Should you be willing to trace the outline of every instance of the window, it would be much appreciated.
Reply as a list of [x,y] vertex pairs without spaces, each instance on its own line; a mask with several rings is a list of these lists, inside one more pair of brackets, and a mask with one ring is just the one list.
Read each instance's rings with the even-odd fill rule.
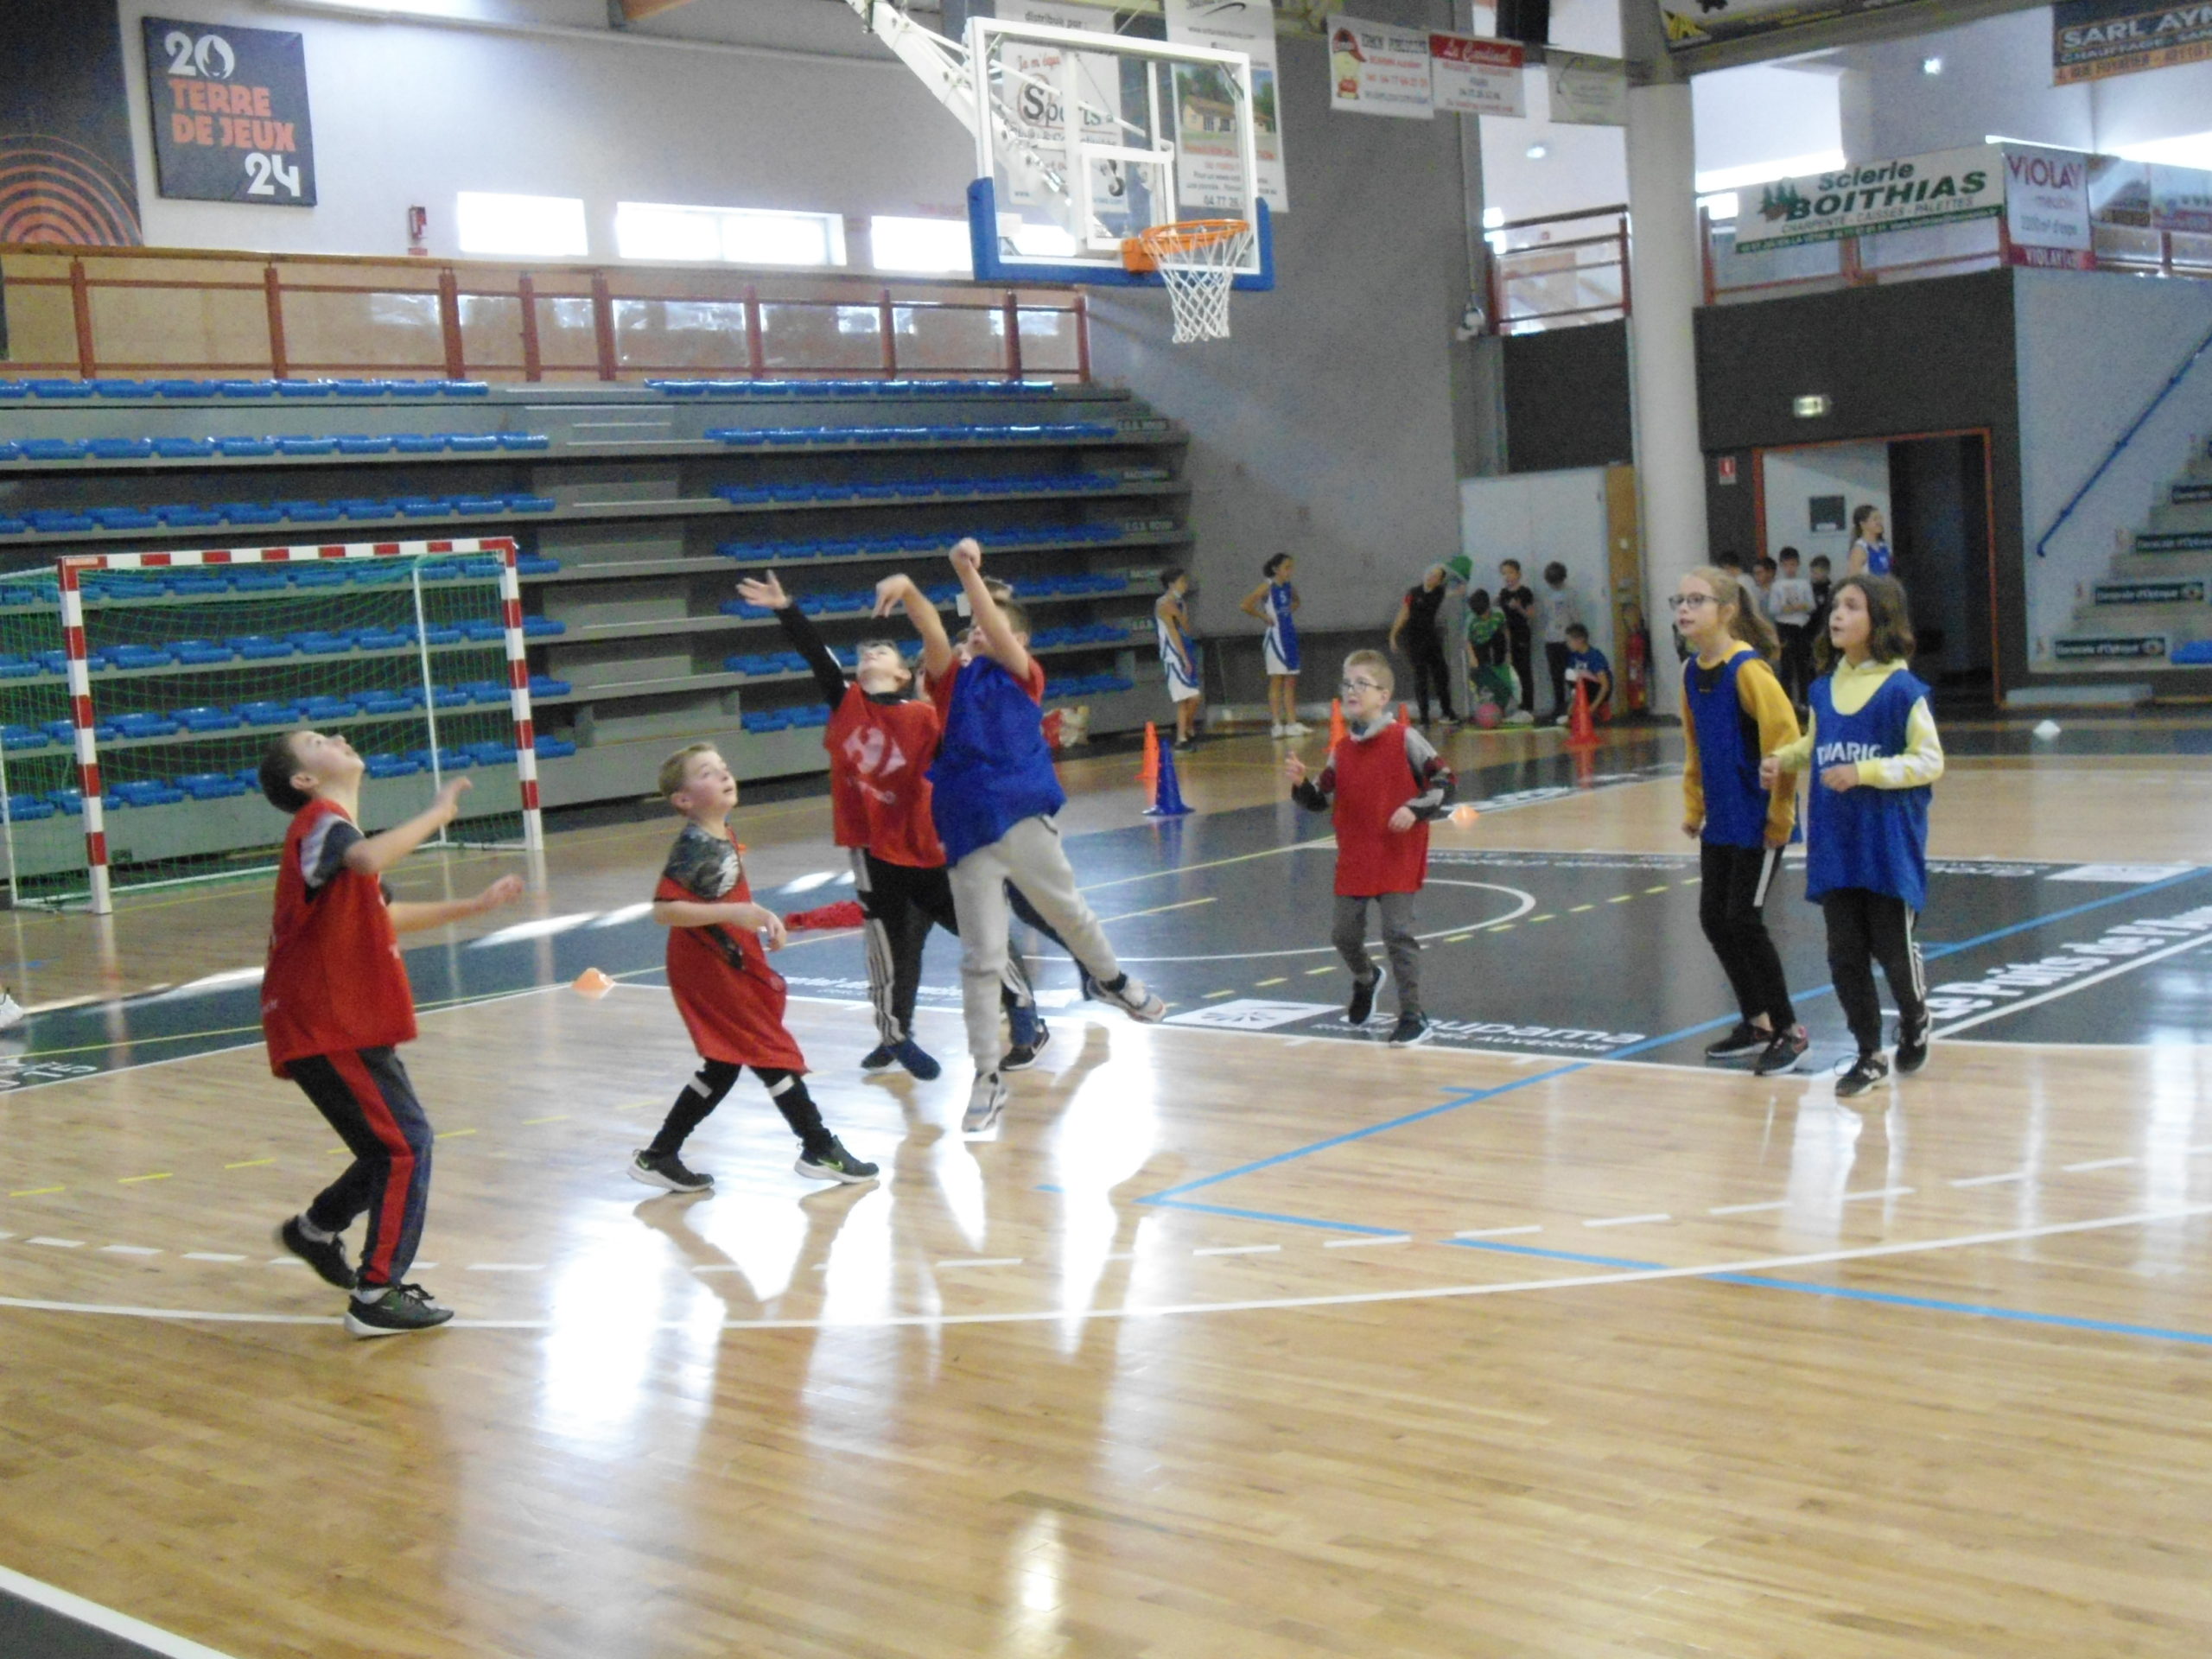
[[846,263],[842,217],[839,215],[811,213],[619,203],[614,221],[619,256],[626,259],[840,267]]
[[870,219],[874,266],[876,270],[925,273],[970,273],[972,267],[969,224],[964,220],[880,216]]
[[536,257],[586,257],[589,253],[583,200],[577,199],[468,192],[458,194],[456,219],[461,251],[479,255]]

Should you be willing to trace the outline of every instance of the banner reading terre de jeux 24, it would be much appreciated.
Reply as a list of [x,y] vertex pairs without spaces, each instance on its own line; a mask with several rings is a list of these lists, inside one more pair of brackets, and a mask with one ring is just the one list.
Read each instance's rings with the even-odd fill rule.
[[317,200],[302,37],[293,33],[147,17],[143,20],[149,91],[160,193],[165,198],[312,207]]

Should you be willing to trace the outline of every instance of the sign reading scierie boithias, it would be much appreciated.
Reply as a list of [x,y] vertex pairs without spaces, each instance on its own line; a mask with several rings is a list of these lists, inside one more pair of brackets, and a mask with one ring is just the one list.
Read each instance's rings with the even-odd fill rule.
[[1838,169],[1744,188],[1740,193],[1734,245],[1738,251],[1771,249],[1882,232],[1996,216],[2004,207],[2005,175],[2002,152],[1994,146],[1985,145]]
[[302,36],[292,33],[147,17],[142,20],[160,194],[165,198],[302,207],[315,206],[316,194]]

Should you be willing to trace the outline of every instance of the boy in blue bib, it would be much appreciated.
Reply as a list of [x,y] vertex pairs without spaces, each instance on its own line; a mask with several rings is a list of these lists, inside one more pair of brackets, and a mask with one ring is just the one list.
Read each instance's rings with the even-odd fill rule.
[[1833,982],[1858,1046],[1857,1058],[1836,1085],[1840,1097],[1862,1095],[1889,1072],[1881,1052],[1881,1008],[1872,970],[1878,960],[1899,1009],[1895,1067],[1901,1074],[1918,1071],[1927,1058],[1929,1030],[1924,969],[1912,930],[1925,900],[1927,817],[1932,785],[1942,773],[1945,760],[1929,705],[1929,688],[1905,668],[1915,645],[1903,587],[1888,577],[1853,574],[1836,583],[1826,635],[1815,647],[1824,675],[1810,689],[1811,724],[1805,737],[1770,756],[1762,771],[1767,781],[1810,768],[1815,774],[1809,801],[1807,897],[1822,906]]

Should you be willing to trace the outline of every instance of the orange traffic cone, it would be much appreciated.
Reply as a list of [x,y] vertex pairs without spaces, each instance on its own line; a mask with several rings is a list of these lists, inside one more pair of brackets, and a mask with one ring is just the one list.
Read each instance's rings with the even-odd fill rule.
[[1145,726],[1141,764],[1135,779],[1146,790],[1148,805],[1156,799],[1160,765],[1160,748],[1154,722],[1147,721]]
[[614,981],[602,970],[594,967],[585,969],[572,983],[572,988],[579,994],[590,998],[603,997],[613,988]]
[[1402,702],[1398,712],[1398,723],[1402,726],[1408,726],[1412,725],[1409,706],[1407,702]]
[[1329,740],[1332,750],[1344,741],[1348,734],[1340,699],[1332,699],[1331,703]]
[[1591,750],[1598,747],[1598,740],[1587,701],[1587,681],[1579,677],[1575,682],[1574,702],[1569,716],[1568,736],[1565,746],[1570,750]]

